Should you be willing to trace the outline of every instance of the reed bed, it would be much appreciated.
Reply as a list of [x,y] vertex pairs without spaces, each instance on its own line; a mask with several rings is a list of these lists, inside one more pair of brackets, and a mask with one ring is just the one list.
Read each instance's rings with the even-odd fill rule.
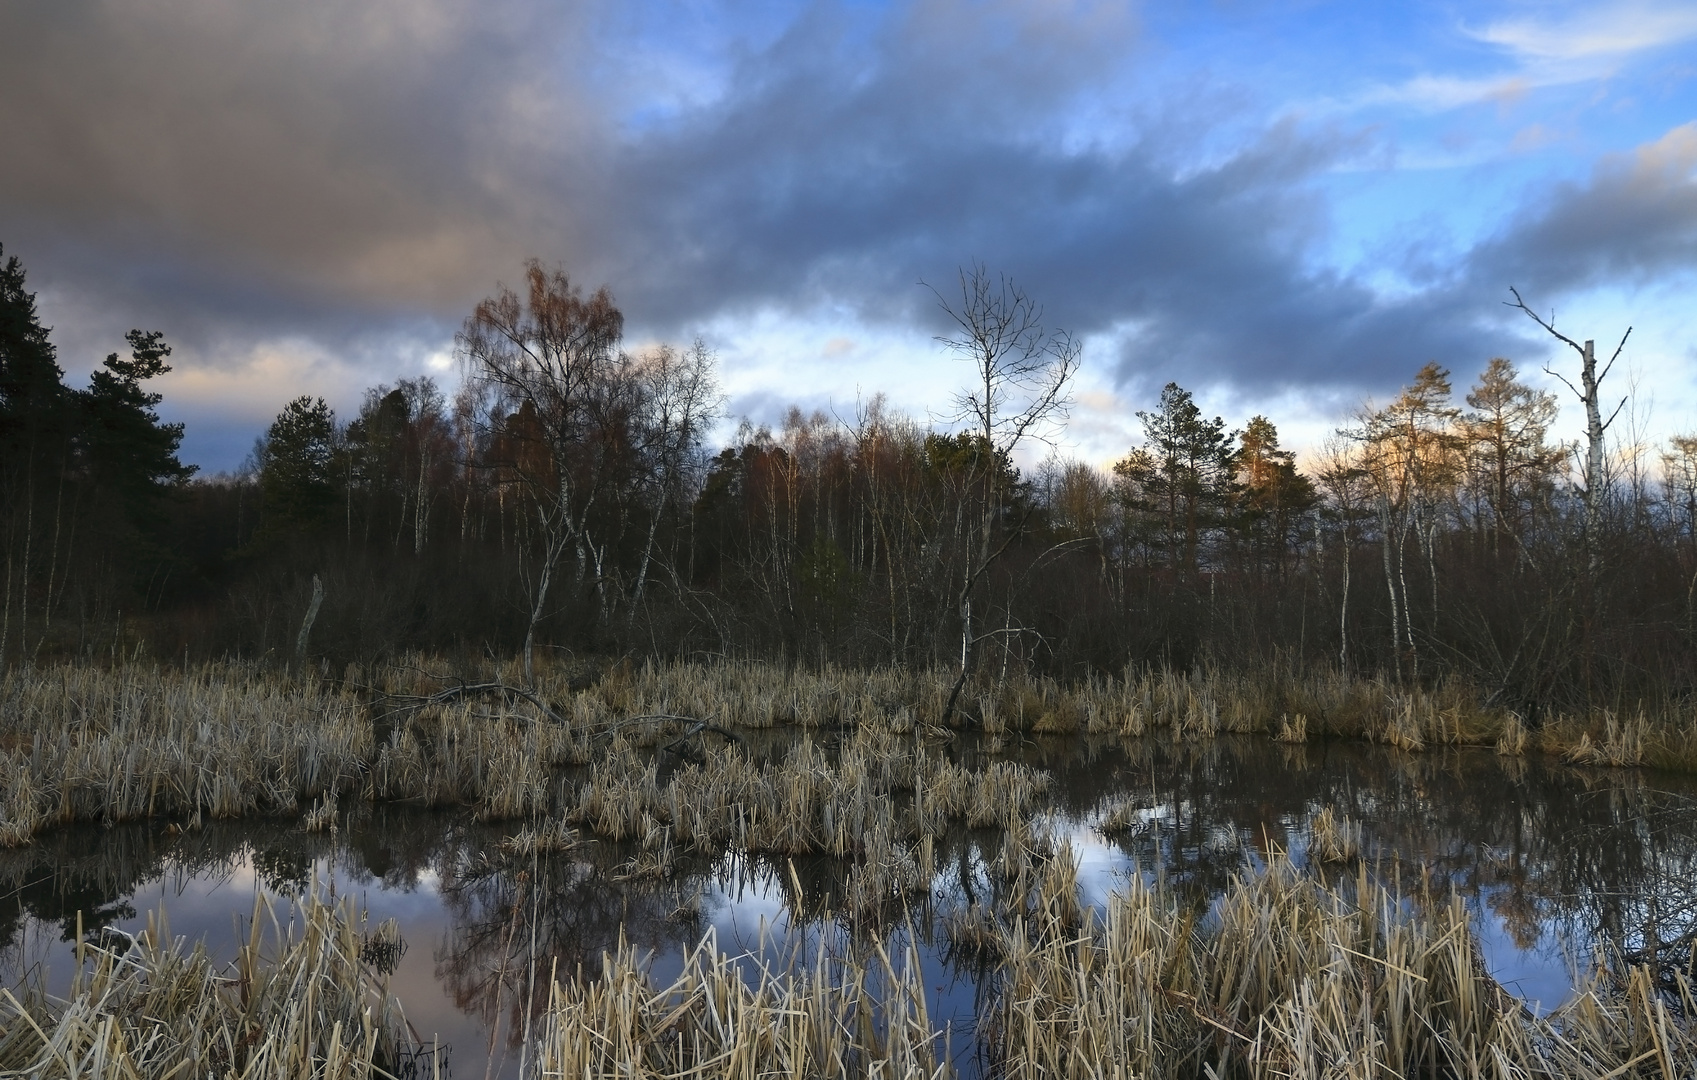
[[202,943],[191,947],[171,936],[164,909],[150,915],[147,929],[132,940],[109,931],[100,944],[79,944],[77,969],[67,996],[55,999],[40,984],[0,991],[0,1074],[50,1080],[157,1080],[164,1077],[231,1077],[243,1080],[352,1080],[391,1076],[404,1056],[417,1062],[400,1004],[383,979],[361,961],[373,942],[399,941],[391,924],[368,936],[351,900],[327,901],[316,887],[299,899],[285,925],[268,902],[256,901],[249,936],[230,965],[215,965]]
[[932,1029],[917,952],[909,949],[898,964],[876,943],[865,961],[854,957],[834,958],[821,948],[810,958],[791,956],[787,964],[777,966],[751,954],[733,958],[721,952],[711,931],[686,959],[681,973],[669,985],[654,987],[633,949],[623,944],[603,961],[603,971],[592,977],[582,971],[555,983],[537,1047],[536,1076],[589,1080],[638,1076],[659,1080],[711,1077],[891,1078],[895,1080],[938,1080],[951,1074],[947,1034]]
[[1081,926],[1064,887],[1048,887],[1038,912],[1003,923],[997,931],[1001,962],[996,1002],[979,1021],[996,1076],[1008,1078],[1136,1077],[1556,1077],[1607,1080],[1624,1076],[1683,1078],[1697,1071],[1697,1010],[1683,974],[1671,1004],[1645,967],[1596,972],[1559,1011],[1539,1017],[1503,990],[1483,969],[1461,899],[1405,898],[1359,869],[1352,887],[1333,889],[1276,858],[1264,872],[1244,871],[1207,913],[1199,913],[1160,882],[1135,877],[1110,899],[1099,922],[1090,911]]
[[677,853],[714,857],[726,849],[775,860],[804,855],[835,856],[851,866],[843,896],[833,898],[848,910],[868,914],[899,907],[903,898],[929,890],[934,875],[933,837],[950,826],[1009,828],[1031,816],[1050,781],[1046,773],[1014,762],[993,762],[980,769],[968,769],[913,741],[884,731],[857,730],[829,752],[807,735],[776,760],[759,763],[737,745],[707,746],[698,761],[676,769],[662,783],[659,761],[620,741],[594,764],[553,828],[575,827],[605,839],[640,841],[643,851],[625,870],[629,877],[663,877]]
[[254,815],[304,815],[310,828],[328,829],[341,797],[471,806],[488,818],[519,818],[544,810],[550,769],[587,760],[591,751],[585,734],[569,727],[518,721],[472,702],[413,718],[409,728],[379,743],[378,732],[359,694],[305,678],[291,678],[249,665],[216,665],[187,673],[167,669],[70,667],[6,674],[0,688],[0,846],[26,844],[40,829],[78,821],[118,822],[155,816],[197,822]]
[[[1462,899],[1418,887],[1405,895],[1361,861],[1331,884],[1275,855],[1262,870],[1245,869],[1208,905],[1162,880],[1133,875],[1097,910],[1081,904],[1076,853],[1027,821],[1009,827],[990,874],[1001,886],[946,924],[956,946],[977,953],[987,981],[972,1031],[939,1030],[927,1012],[926,980],[912,927],[888,946],[883,933],[802,937],[798,952],[725,954],[710,931],[684,959],[677,977],[655,981],[648,960],[621,939],[594,970],[554,971],[533,1038],[525,1044],[526,1077],[903,1077],[937,1080],[953,1075],[954,1042],[976,1040],[985,1075],[1012,1080],[1041,1077],[1473,1077],[1682,1078],[1697,1074],[1697,1006],[1687,972],[1615,964],[1593,970],[1559,1011],[1536,1016],[1485,973]],[[35,988],[0,994],[0,1074],[126,1080],[144,1076],[381,1077],[408,1059],[407,1026],[381,972],[403,946],[392,922],[367,929],[349,902],[330,904],[313,888],[287,923],[257,905],[248,941],[232,964],[216,969],[203,948],[172,939],[162,910],[134,942],[85,946],[72,991],[59,1001]],[[578,842],[574,832],[533,829],[532,850],[562,850]]]
[[[943,771],[886,784],[939,731],[953,676],[941,671],[792,671],[755,663],[617,665],[589,681],[565,666],[544,669],[529,693],[549,713],[520,698],[461,698],[392,713],[377,703],[410,693],[419,702],[452,682],[421,659],[371,674],[352,666],[340,681],[231,661],[186,671],[140,665],[15,668],[0,677],[0,846],[26,844],[39,830],[62,823],[166,817],[189,821],[255,815],[305,815],[313,828],[328,829],[346,798],[468,806],[488,821],[535,818],[551,808],[550,777],[562,766],[604,762],[622,751],[666,745],[704,723],[748,733],[777,728],[874,733],[891,739],[885,758],[865,758],[873,782],[897,790],[953,791],[961,781]],[[1584,765],[1697,767],[1697,715],[1671,707],[1551,717],[1534,732],[1512,711],[1479,709],[1470,687],[1448,682],[1424,690],[1327,672],[1294,673],[1277,669],[1232,674],[1206,665],[1191,672],[1129,672],[1124,678],[1093,676],[1071,686],[1024,676],[983,683],[962,697],[968,710],[945,719],[1001,737],[1067,733],[1204,740],[1221,733],[1265,733],[1294,743],[1322,735],[1367,738],[1414,752],[1438,745],[1496,745],[1504,754],[1541,751]],[[853,831],[858,797],[794,795],[806,805],[759,804],[735,828],[774,850],[834,850]],[[724,834],[724,821],[695,822],[681,807],[670,828]],[[960,811],[975,824],[991,824],[1000,813],[989,799]],[[597,833],[619,835],[643,825],[639,815],[616,824],[603,812]],[[727,768],[709,779],[727,790],[748,785]],[[498,680],[516,676],[495,664],[475,675]]]
[[1264,734],[1293,743],[1317,737],[1359,738],[1417,753],[1435,746],[1514,746],[1569,758],[1576,764],[1641,765],[1697,770],[1697,714],[1688,703],[1670,701],[1655,709],[1637,705],[1630,713],[1603,707],[1579,713],[1551,715],[1533,732],[1514,710],[1481,707],[1476,689],[1460,680],[1442,680],[1431,686],[1398,685],[1382,677],[1358,677],[1331,670],[1294,671],[1277,665],[1233,672],[1210,662],[1188,672],[1131,670],[1118,677],[1096,673],[1072,684],[1023,675],[984,681],[962,696],[961,710],[949,719],[941,715],[954,679],[953,672],[898,669],[789,671],[759,663],[688,664],[617,665],[589,689],[573,694],[564,673],[543,674],[544,693],[571,703],[573,723],[590,730],[618,724],[622,717],[670,713],[707,718],[740,728],[873,729],[903,734],[964,725],[998,736],[1084,733],[1135,738],[1158,734],[1177,740],[1204,740],[1220,734]]

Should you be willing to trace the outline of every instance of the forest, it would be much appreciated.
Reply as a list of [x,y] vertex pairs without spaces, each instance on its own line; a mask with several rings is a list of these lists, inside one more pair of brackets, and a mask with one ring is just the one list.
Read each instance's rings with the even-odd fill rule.
[[876,395],[845,416],[792,409],[777,428],[742,423],[725,447],[714,353],[704,342],[626,351],[623,315],[608,287],[587,294],[560,270],[532,261],[518,290],[499,288],[469,314],[456,341],[464,378],[452,395],[426,377],[371,387],[351,418],[308,392],[284,406],[235,475],[199,476],[177,456],[184,427],[160,421],[149,381],[170,370],[164,335],[138,329],[76,389],[74,364],[58,355],[15,255],[0,272],[0,666],[139,657],[181,665],[237,657],[334,672],[414,654],[490,657],[559,658],[745,659],[802,667],[931,669],[968,679],[1035,675],[1072,683],[1099,674],[1215,669],[1325,671],[1397,685],[1464,686],[1480,708],[1512,710],[1532,728],[1553,712],[1683,710],[1697,673],[1697,436],[1649,447],[1616,437],[1620,413],[1586,341],[1559,374],[1589,412],[1586,445],[1552,438],[1559,403],[1506,358],[1447,358],[1427,364],[1391,400],[1363,406],[1300,465],[1265,415],[1234,423],[1204,415],[1190,391],[1171,382],[1138,418],[1144,435],[1109,471],[1052,455],[1034,470],[1015,467],[1062,428],[1079,349],[1013,281],[973,266],[939,300],[959,333],[940,339],[938,363],[958,362],[963,389],[938,421],[899,414]]

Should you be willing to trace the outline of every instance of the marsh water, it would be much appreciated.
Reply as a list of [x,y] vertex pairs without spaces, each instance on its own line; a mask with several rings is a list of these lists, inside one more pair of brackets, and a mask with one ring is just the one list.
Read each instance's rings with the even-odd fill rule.
[[[524,823],[479,823],[468,814],[382,805],[350,807],[332,832],[308,833],[299,820],[217,821],[189,831],[165,822],[71,829],[43,835],[28,848],[0,852],[0,978],[7,986],[31,968],[59,986],[68,979],[79,912],[86,934],[107,926],[133,933],[163,904],[172,934],[205,941],[214,954],[232,954],[259,895],[285,900],[314,882],[358,899],[373,922],[395,918],[405,946],[393,963],[392,983],[419,1038],[443,1046],[449,1074],[462,1078],[518,1075],[530,972],[593,970],[622,939],[651,954],[654,977],[666,981],[708,932],[722,951],[783,955],[792,948],[850,948],[869,939],[915,947],[923,966],[932,1023],[948,1029],[950,1053],[964,1076],[979,1072],[973,1022],[994,979],[982,958],[951,945],[946,922],[990,890],[1000,830],[965,828],[935,839],[935,877],[899,918],[857,917],[834,903],[851,868],[832,859],[762,860],[732,851],[680,859],[669,879],[643,879],[628,873],[634,848],[595,841],[562,856],[503,857],[499,845]],[[1084,901],[1099,902],[1128,874],[1160,872],[1204,903],[1238,871],[1282,851],[1305,863],[1311,820],[1327,807],[1361,825],[1367,862],[1379,873],[1459,891],[1467,899],[1490,972],[1513,992],[1547,1010],[1562,1002],[1575,972],[1603,948],[1634,956],[1692,950],[1697,919],[1697,779],[1632,770],[1590,770],[1468,749],[1412,754],[1358,743],[1320,742],[1289,746],[1258,739],[1221,738],[1203,744],[1038,741],[995,752],[1047,771],[1053,779],[1036,825],[1077,852]],[[1097,828],[1106,809],[1131,801],[1130,827],[1105,833]],[[991,751],[963,741],[947,752],[980,765]]]

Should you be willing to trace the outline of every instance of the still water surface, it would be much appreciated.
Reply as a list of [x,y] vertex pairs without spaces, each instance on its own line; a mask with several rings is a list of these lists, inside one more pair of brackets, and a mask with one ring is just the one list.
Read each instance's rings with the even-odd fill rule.
[[[733,852],[681,860],[667,882],[623,880],[620,870],[632,849],[606,842],[537,861],[499,857],[499,843],[523,823],[478,823],[465,814],[381,806],[351,810],[334,835],[306,833],[298,821],[217,822],[185,833],[160,823],[64,830],[0,856],[0,979],[8,986],[32,965],[44,965],[56,987],[68,980],[78,910],[88,931],[106,925],[134,933],[163,904],[174,935],[204,940],[217,955],[232,954],[257,896],[288,897],[314,879],[363,903],[372,922],[396,918],[406,945],[392,978],[410,1021],[423,1040],[441,1042],[454,1077],[517,1076],[528,971],[599,970],[601,954],[623,938],[652,954],[655,978],[670,981],[686,951],[710,931],[726,953],[846,948],[880,937],[893,954],[912,937],[924,967],[933,1025],[948,1026],[952,1057],[967,1077],[979,1072],[972,1025],[993,980],[981,960],[949,944],[946,919],[992,891],[999,830],[963,830],[937,838],[932,889],[903,919],[872,926],[834,906],[847,868],[828,858],[769,863]],[[1281,850],[1304,863],[1311,819],[1328,807],[1362,825],[1370,864],[1411,881],[1423,875],[1466,896],[1492,974],[1528,1002],[1557,1006],[1594,949],[1690,951],[1697,928],[1697,779],[1635,771],[1578,769],[1473,750],[1411,754],[1348,742],[1285,746],[1260,739],[1221,738],[1208,744],[1028,742],[1014,756],[1054,777],[1037,827],[1073,845],[1085,901],[1098,902],[1129,873],[1161,871],[1206,902],[1240,869]],[[1096,828],[1106,807],[1133,801],[1135,827],[1106,836]],[[965,764],[983,765],[987,754],[965,743],[950,751]]]

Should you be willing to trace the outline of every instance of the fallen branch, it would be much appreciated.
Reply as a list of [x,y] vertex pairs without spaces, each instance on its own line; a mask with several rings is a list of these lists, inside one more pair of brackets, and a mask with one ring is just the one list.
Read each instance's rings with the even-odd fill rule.
[[[429,695],[399,695],[377,690],[378,697],[371,702],[371,707],[383,706],[385,719],[399,714],[408,716],[427,707],[446,704],[459,699],[481,696],[512,697],[528,702],[554,723],[565,726],[568,722],[536,694],[522,688],[499,682],[469,684],[463,683]],[[675,752],[675,748],[688,739],[708,731],[740,744],[742,740],[739,736],[714,722],[711,717],[705,719],[666,713],[648,713],[624,718],[584,734],[591,738],[604,736],[638,723],[660,721],[684,723],[692,726],[676,738],[659,748],[663,752]]]
[[[693,721],[693,726],[671,741],[659,748],[661,752],[677,752],[673,749],[688,739],[704,732],[715,733],[740,744],[742,741],[739,736],[714,723],[709,719]],[[647,719],[662,719],[689,722],[691,718],[659,714],[630,718],[631,721]]]
[[566,720],[537,695],[525,689],[497,682],[474,684],[461,684],[427,696],[400,695],[379,691],[380,697],[372,702],[373,707],[379,704],[386,706],[385,715],[414,712],[431,706],[445,704],[461,698],[485,695],[519,698],[533,705],[549,720],[557,724],[566,725]]

